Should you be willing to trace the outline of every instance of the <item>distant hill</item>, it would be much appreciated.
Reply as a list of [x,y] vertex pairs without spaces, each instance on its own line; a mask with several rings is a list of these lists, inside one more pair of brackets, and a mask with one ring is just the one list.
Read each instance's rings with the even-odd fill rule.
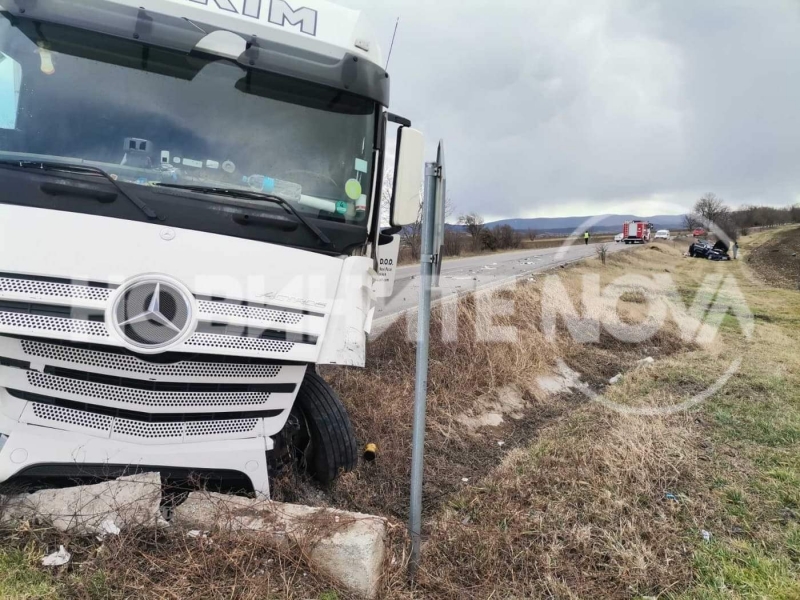
[[[647,217],[643,217],[632,215],[602,215],[597,217],[568,217],[546,218],[517,218],[507,219],[491,222],[485,225],[490,228],[495,228],[505,225],[509,225],[516,230],[523,231],[533,230],[540,234],[559,234],[572,233],[576,228],[583,227],[588,221],[598,219],[591,226],[591,232],[621,232],[623,222],[633,220],[644,220],[652,222],[657,229],[681,229],[684,221],[684,215],[658,215]],[[463,230],[459,225],[453,227]]]

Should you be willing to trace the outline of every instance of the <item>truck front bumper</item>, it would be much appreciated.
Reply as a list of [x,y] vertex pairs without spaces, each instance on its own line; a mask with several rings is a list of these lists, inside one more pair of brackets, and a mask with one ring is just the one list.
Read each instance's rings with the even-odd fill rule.
[[146,445],[99,438],[84,434],[19,423],[0,415],[0,429],[8,438],[0,451],[0,481],[12,480],[17,476],[29,474],[46,467],[49,476],[60,470],[75,476],[96,474],[107,468],[110,474],[118,467],[127,471],[150,471],[169,472],[173,470],[198,472],[241,473],[249,479],[257,495],[269,497],[269,488],[266,452],[272,449],[272,441],[269,437],[163,445]]

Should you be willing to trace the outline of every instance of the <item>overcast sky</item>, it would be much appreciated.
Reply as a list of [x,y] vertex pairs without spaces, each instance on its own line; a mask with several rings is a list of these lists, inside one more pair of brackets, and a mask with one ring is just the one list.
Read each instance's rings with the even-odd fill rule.
[[575,216],[610,212],[646,215],[684,213],[705,191],[714,191],[733,206],[749,203],[788,204],[800,201],[800,2],[796,0],[549,0],[335,0],[341,4],[367,12],[386,55],[396,17],[402,19],[388,72],[392,75],[392,110],[409,118],[428,136],[432,158],[438,138],[446,141],[449,192],[459,212],[478,211],[489,220],[502,217]]

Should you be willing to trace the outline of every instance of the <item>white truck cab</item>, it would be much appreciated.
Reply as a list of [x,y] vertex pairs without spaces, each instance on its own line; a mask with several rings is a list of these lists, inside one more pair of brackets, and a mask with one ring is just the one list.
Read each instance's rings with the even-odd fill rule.
[[258,494],[269,495],[269,469],[301,461],[323,482],[354,466],[358,455],[351,425],[340,399],[316,373],[316,364],[363,366],[376,295],[374,288],[380,246],[394,247],[380,230],[380,200],[388,121],[400,124],[391,224],[396,229],[417,217],[424,144],[409,122],[389,114],[389,80],[376,42],[360,14],[321,0],[50,0],[0,0],[0,482],[43,483],[107,477],[150,468],[177,480],[199,475],[216,482],[238,482]]

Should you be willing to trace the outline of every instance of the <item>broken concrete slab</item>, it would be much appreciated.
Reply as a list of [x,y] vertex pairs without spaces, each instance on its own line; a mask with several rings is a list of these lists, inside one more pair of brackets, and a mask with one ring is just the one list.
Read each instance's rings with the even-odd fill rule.
[[41,490],[34,493],[3,497],[0,521],[7,522],[30,520],[44,522],[61,531],[83,534],[107,534],[110,528],[123,529],[139,526],[155,526],[160,515],[161,481],[159,473],[145,473],[127,476],[93,485],[81,486],[69,488]]
[[384,558],[386,527],[385,519],[374,516],[337,510],[296,505],[203,492],[190,493],[186,501],[174,510],[173,525],[202,530],[247,532],[271,536],[278,547],[293,542],[305,549],[311,561],[350,590],[367,598],[376,598]]

